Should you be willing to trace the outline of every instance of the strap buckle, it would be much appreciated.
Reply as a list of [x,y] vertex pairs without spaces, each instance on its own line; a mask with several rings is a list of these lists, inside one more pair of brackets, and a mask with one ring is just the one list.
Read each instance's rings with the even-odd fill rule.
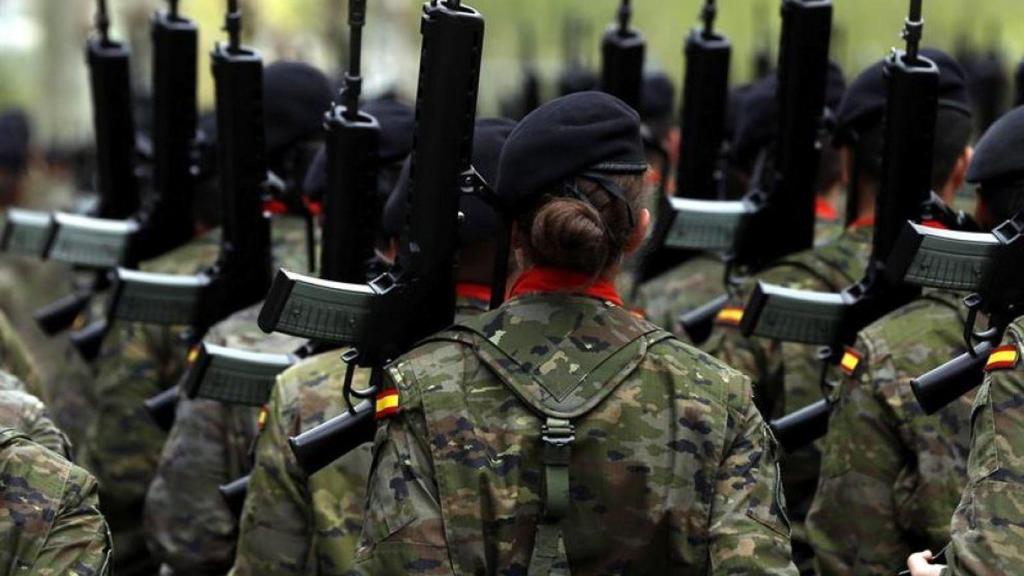
[[575,428],[568,420],[552,418],[548,418],[541,429],[544,446],[544,465],[569,466],[570,448],[575,439]]

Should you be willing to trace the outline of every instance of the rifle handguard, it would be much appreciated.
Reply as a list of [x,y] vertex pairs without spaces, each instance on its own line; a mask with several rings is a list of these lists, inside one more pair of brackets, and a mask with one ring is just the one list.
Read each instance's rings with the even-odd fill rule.
[[850,305],[844,293],[830,293],[791,289],[758,281],[745,307],[740,329],[744,336],[755,336],[814,345],[829,345],[835,343],[841,331],[846,312]]
[[729,295],[725,294],[717,297],[695,309],[683,314],[679,317],[678,322],[693,344],[699,346],[708,340],[713,329],[716,318],[729,302]]
[[127,262],[130,254],[131,239],[139,230],[139,224],[133,220],[108,220],[71,214],[60,213],[53,215],[54,229],[47,256],[52,260],[72,265],[98,269],[114,268]]
[[355,415],[347,411],[340,415],[289,440],[289,445],[298,463],[308,476],[311,476],[359,446],[372,441],[376,430],[375,415],[375,403],[368,400],[354,406]]
[[823,399],[778,419],[771,421],[770,426],[781,447],[788,452],[793,452],[825,436],[828,430],[829,417],[831,412],[831,405],[828,401]]
[[165,432],[169,432],[173,426],[175,419],[177,406],[179,401],[179,390],[177,386],[172,387],[144,401],[145,408],[155,423]]
[[49,213],[13,208],[9,208],[6,214],[6,221],[0,245],[0,250],[9,254],[40,258],[44,258],[54,229],[53,219]]
[[241,517],[248,492],[251,476],[247,475],[218,487],[218,491],[229,509],[236,520]]
[[918,403],[927,415],[931,415],[938,412],[967,393],[981,385],[984,379],[984,368],[989,357],[995,347],[991,341],[983,341],[974,348],[975,356],[968,353],[963,354],[911,381],[911,388]]
[[893,283],[904,282],[918,286],[967,292],[976,292],[982,289],[981,282],[986,265],[1002,245],[992,233],[970,233],[932,228],[908,222],[895,245],[886,264],[886,272]]
[[722,253],[732,250],[740,233],[756,210],[754,204],[744,201],[712,201],[681,198],[671,198],[672,209],[676,212],[673,224],[666,238],[665,245],[670,248]]
[[193,351],[194,356],[184,385],[187,397],[214,400],[228,404],[258,407],[267,404],[278,375],[295,363],[295,357],[291,355],[261,353],[235,349],[204,343]]

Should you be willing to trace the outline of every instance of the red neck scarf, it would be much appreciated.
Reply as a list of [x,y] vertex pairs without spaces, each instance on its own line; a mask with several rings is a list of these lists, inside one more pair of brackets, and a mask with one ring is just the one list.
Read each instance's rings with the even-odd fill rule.
[[621,307],[623,303],[612,281],[603,278],[595,281],[588,275],[576,272],[552,268],[535,267],[524,271],[515,282],[509,294],[510,299],[524,295],[538,293],[567,292],[610,302]]
[[873,227],[875,224],[875,219],[874,215],[858,218],[849,224],[848,228],[852,230],[857,229],[869,227]]
[[456,293],[459,298],[479,301],[489,303],[491,299],[491,287],[483,284],[467,283],[458,283],[456,287]]
[[835,208],[829,202],[822,198],[818,197],[815,201],[815,212],[816,218],[829,221],[833,221],[838,219],[838,214]]

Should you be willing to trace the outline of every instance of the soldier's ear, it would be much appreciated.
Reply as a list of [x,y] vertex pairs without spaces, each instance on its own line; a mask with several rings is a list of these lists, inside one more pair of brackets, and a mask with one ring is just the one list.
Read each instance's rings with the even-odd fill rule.
[[632,232],[624,249],[624,255],[634,254],[643,244],[646,239],[651,220],[651,213],[647,208],[643,208],[638,215],[637,224]]

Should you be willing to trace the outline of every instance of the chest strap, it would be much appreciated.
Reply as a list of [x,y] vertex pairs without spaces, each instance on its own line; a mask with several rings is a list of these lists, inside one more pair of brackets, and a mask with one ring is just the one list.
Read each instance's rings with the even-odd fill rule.
[[547,417],[542,429],[544,477],[544,495],[541,518],[538,525],[527,576],[550,576],[554,574],[570,574],[562,527],[562,521],[568,513],[570,503],[569,482],[569,466],[571,459],[571,446],[575,439],[575,429],[572,423],[566,419]]

